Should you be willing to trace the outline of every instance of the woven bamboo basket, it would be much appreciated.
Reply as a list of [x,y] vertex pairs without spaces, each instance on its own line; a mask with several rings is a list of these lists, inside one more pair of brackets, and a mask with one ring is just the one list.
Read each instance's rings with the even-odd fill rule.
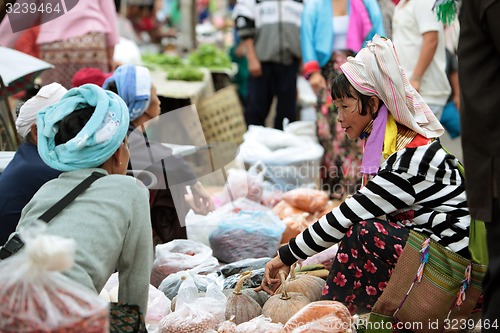
[[243,113],[243,109],[234,86],[228,86],[216,92],[212,95],[202,99],[197,105],[197,109],[205,137],[208,143],[221,142],[229,142],[239,144],[243,143],[243,135],[246,131],[246,125]]

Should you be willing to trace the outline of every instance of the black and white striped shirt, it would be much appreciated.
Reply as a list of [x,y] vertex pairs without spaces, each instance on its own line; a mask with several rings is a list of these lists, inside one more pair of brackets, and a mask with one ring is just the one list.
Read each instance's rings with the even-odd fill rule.
[[363,188],[339,206],[321,218],[279,250],[280,257],[285,264],[289,265],[300,259],[304,259],[325,249],[340,241],[348,230],[354,223],[386,215],[388,220],[425,234],[449,249],[466,257],[470,257],[468,250],[470,217],[467,206],[464,179],[457,167],[458,161],[454,156],[444,152],[438,140],[421,147],[403,149],[394,153],[383,163],[375,177]]

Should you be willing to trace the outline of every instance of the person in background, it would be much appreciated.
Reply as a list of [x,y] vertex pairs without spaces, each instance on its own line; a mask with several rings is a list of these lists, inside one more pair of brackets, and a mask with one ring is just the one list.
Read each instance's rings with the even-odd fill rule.
[[99,68],[92,68],[86,67],[88,68],[83,68],[77,71],[74,75],[72,79],[72,87],[79,87],[82,85],[90,83],[95,84],[99,86],[102,86],[105,80],[113,74],[111,73],[106,73],[102,72]]
[[[291,123],[296,120],[297,77],[301,55],[300,46],[300,28],[303,5],[303,0],[273,0],[264,2],[253,0],[238,0],[233,12],[237,32],[247,59],[250,76],[248,83],[248,97],[245,112],[245,118],[247,125],[257,125],[264,126],[274,97],[277,97],[276,115],[274,119],[274,128],[283,129],[283,120],[287,117]],[[277,10],[265,10],[272,7]]]
[[238,68],[237,72],[233,78],[233,82],[237,85],[238,91],[238,95],[243,106],[247,105],[248,93],[248,83],[250,74],[248,68],[248,62],[246,57],[244,53],[244,47],[236,32],[235,35],[235,41],[234,45],[230,48],[229,53],[231,60],[238,65],[237,68]]
[[392,21],[394,13],[395,6],[396,6],[393,1],[389,0],[378,0],[378,3],[380,7],[383,19],[383,23],[385,32],[385,37],[391,39],[392,37]]
[[446,71],[448,79],[452,88],[452,92],[443,110],[440,121],[452,139],[459,137],[461,133],[460,120],[460,92],[458,76],[458,63],[456,55],[450,52],[447,47],[446,52]]
[[37,94],[22,105],[16,123],[16,128],[19,135],[24,138],[24,142],[18,148],[12,160],[0,175],[0,246],[6,242],[10,234],[15,230],[20,218],[22,210],[42,185],[48,181],[58,177],[61,172],[50,167],[45,164],[40,157],[37,150],[37,134],[36,117],[38,112],[44,108],[59,101],[67,91],[64,87],[57,83],[53,83],[41,88]]
[[163,38],[167,36],[163,31],[162,23],[157,19],[157,13],[161,6],[161,1],[158,5],[156,0],[128,0],[126,8],[126,17],[132,23],[137,39],[141,42],[147,42],[160,44]]
[[[300,259],[305,259],[339,242],[339,250],[333,263],[322,294],[323,299],[336,300],[346,304],[353,314],[358,307],[372,307],[382,293],[401,254],[411,229],[424,234],[456,253],[470,259],[468,244],[470,217],[468,213],[464,179],[457,166],[457,159],[445,151],[437,138],[444,133],[444,129],[423,99],[411,85],[400,65],[392,41],[376,36],[353,58],[349,58],[341,68],[343,74],[336,77],[332,83],[331,94],[338,111],[338,119],[348,138],[367,137],[365,153],[363,157],[362,172],[374,176],[364,187],[278,250],[278,255],[266,264],[262,288],[271,293],[279,284],[276,278],[279,270],[289,271],[289,266]],[[274,282],[273,289],[268,288]]]
[[458,71],[461,95],[460,109],[461,113],[462,144],[465,166],[466,189],[470,211],[472,217],[486,222],[489,262],[487,273],[483,281],[482,332],[497,332],[500,315],[500,286],[498,282],[500,278],[500,211],[499,207],[500,171],[498,160],[500,153],[500,143],[496,136],[500,128],[500,75],[500,0],[464,0],[460,14],[460,33],[457,53],[459,65]]
[[75,240],[76,244],[75,262],[72,268],[63,274],[98,294],[114,271],[119,272],[119,289],[118,302],[139,305],[142,312],[146,314],[150,276],[153,258],[152,235],[150,221],[147,189],[132,177],[125,176],[130,155],[127,143],[127,131],[129,123],[128,108],[120,97],[93,84],[88,84],[77,88],[73,88],[57,103],[40,111],[37,117],[38,137],[38,150],[43,161],[51,167],[64,172],[58,178],[48,182],[38,191],[23,211],[16,233],[32,225],[45,212],[91,174],[97,172],[104,175],[93,183],[71,203],[47,223],[45,233]]
[[[55,68],[44,71],[41,75],[42,81],[44,85],[54,82],[58,82],[68,90],[72,87],[71,80],[75,72],[84,67],[96,67],[105,72],[113,71],[114,67],[113,59],[114,47],[118,42],[119,38],[115,5],[113,0],[81,0],[76,2],[75,6],[63,14],[55,18],[53,11],[38,12],[42,21],[36,42],[39,46],[41,59],[53,64]],[[11,48],[21,33],[13,33],[11,26],[16,24],[15,20],[38,19],[33,15],[26,15],[11,15],[4,19],[0,25],[0,45]]]
[[[133,65],[122,65],[103,83],[103,88],[115,92],[124,99],[130,112],[129,139],[129,144],[131,151],[131,158],[129,170],[139,171],[144,170],[152,172],[160,182],[151,193],[151,215],[155,244],[165,243],[175,239],[186,239],[187,235],[184,219],[190,207],[195,213],[205,215],[214,209],[213,202],[201,183],[197,181],[195,176],[190,167],[184,160],[173,155],[171,149],[157,142],[150,142],[145,130],[149,121],[160,116],[160,102],[156,93],[156,89],[152,82],[149,70],[145,67]],[[188,201],[189,205],[179,205],[185,201],[184,197],[187,192],[183,190],[182,194],[170,189],[169,183],[177,184],[188,183],[192,194],[192,200]],[[156,162],[161,157],[164,162],[151,163],[151,155]],[[148,150],[144,145],[145,139],[148,143]],[[138,87],[143,87],[139,91]]]
[[401,0],[396,7],[393,16],[393,41],[402,66],[409,78],[411,84],[417,90],[427,103],[439,120],[451,92],[451,88],[446,73],[446,62],[444,30],[443,23],[439,22],[434,11],[432,10],[435,0],[421,0],[417,1]]
[[301,30],[301,46],[304,65],[304,74],[314,91],[318,95],[317,110],[317,134],[319,141],[325,150],[322,160],[321,174],[323,190],[327,191],[334,197],[340,197],[354,193],[360,182],[358,169],[361,161],[361,142],[346,140],[341,127],[337,122],[334,107],[327,95],[328,88],[326,82],[330,82],[334,77],[340,73],[340,66],[346,61],[347,57],[353,55],[360,50],[364,43],[372,38],[375,34],[384,35],[383,17],[379,6],[376,0],[314,0],[305,2]]

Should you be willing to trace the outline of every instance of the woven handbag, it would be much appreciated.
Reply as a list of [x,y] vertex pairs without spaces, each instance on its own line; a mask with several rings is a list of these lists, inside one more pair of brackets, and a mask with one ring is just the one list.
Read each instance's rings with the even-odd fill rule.
[[110,333],[147,333],[145,323],[144,316],[140,310],[139,306],[135,305],[126,304],[110,303]]
[[424,235],[411,231],[404,249],[393,272],[386,288],[373,307],[366,329],[367,333],[392,333],[393,324],[396,328],[406,328],[418,333],[455,331],[464,326],[473,326],[468,320],[482,292],[481,285],[487,266],[475,263],[447,249]]

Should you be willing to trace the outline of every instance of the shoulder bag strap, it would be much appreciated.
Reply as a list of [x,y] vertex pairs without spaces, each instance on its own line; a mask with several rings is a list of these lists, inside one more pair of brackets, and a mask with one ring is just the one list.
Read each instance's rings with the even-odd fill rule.
[[[94,182],[101,177],[105,176],[105,174],[97,172],[93,172],[93,173],[76,186],[76,187],[39,217],[39,219],[47,223],[73,201],[74,201],[76,197],[82,193]],[[21,239],[18,234],[16,234],[10,238],[4,246],[0,248],[0,260],[2,260],[9,257],[13,254],[19,251],[24,245],[24,243]]]
[[38,218],[47,223],[58,214],[67,206],[73,201],[82,193],[94,182],[101,177],[105,176],[105,174],[97,172],[93,172],[92,174],[85,179],[80,183],[72,190],[65,196],[56,203],[43,214]]

